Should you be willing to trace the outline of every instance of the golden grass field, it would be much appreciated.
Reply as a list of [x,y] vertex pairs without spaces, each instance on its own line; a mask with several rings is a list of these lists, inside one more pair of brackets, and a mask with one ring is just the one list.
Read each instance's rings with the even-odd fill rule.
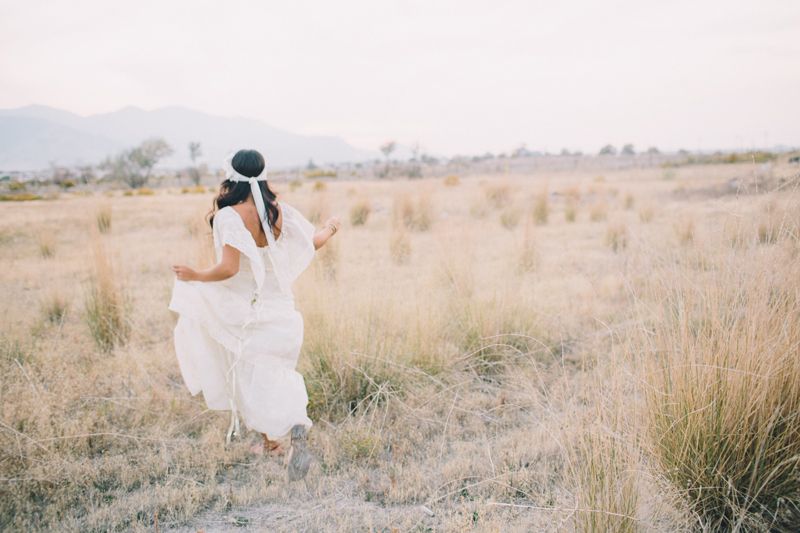
[[760,167],[744,164],[579,172],[392,181],[338,181],[274,184],[282,198],[316,221],[337,214],[344,226],[295,286],[297,305],[305,318],[305,341],[299,364],[310,394],[311,444],[318,459],[305,483],[288,484],[280,459],[251,456],[252,432],[225,450],[226,414],[207,411],[201,397],[191,397],[182,383],[172,346],[173,315],[167,310],[173,280],[170,264],[207,262],[209,230],[203,219],[213,196],[159,188],[153,195],[124,196],[120,191],[0,205],[1,312],[0,371],[0,529],[78,531],[244,531],[600,531],[791,530],[800,520],[800,198],[797,170],[778,162],[765,178]]

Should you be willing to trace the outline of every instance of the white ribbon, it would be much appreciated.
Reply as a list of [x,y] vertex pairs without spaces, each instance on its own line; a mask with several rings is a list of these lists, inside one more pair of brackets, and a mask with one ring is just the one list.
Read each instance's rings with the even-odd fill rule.
[[252,194],[263,230],[269,236],[269,223],[263,198],[258,181],[267,181],[267,176],[266,165],[260,174],[255,177],[247,177],[237,172],[233,167],[232,163],[233,153],[225,161],[225,174],[227,180],[237,182],[249,182]]

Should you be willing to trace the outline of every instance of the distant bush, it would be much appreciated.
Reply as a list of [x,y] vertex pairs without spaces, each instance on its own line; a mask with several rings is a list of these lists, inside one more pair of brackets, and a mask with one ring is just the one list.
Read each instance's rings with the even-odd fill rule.
[[0,201],[4,201],[19,202],[28,201],[41,200],[42,196],[36,194],[28,193],[23,193],[19,194],[5,195],[7,194],[0,195]]
[[197,185],[190,187],[184,187],[180,190],[182,194],[203,194],[207,192],[206,186],[201,185]]
[[448,176],[444,178],[444,185],[450,187],[452,187],[456,186],[460,184],[460,180],[458,176],[456,175],[448,175]]
[[329,170],[321,169],[317,168],[304,171],[304,176],[309,179],[320,178],[328,177],[333,178],[337,177],[337,172],[333,170]]

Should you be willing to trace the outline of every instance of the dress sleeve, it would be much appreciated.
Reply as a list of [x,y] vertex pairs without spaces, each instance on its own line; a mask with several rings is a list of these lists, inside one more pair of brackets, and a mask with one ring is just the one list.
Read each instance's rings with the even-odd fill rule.
[[315,250],[313,242],[315,228],[300,212],[288,204],[281,202],[282,216],[282,233],[276,244],[276,249],[272,251],[272,256],[281,285],[284,290],[288,290],[291,285],[309,265],[314,256]]
[[[236,249],[249,260],[249,264],[258,288],[263,284],[265,273],[265,268],[263,260],[251,235],[237,214],[227,207],[222,209],[215,215],[214,220],[213,236],[217,261],[221,261],[223,246],[228,245]],[[240,261],[240,269],[246,267]]]

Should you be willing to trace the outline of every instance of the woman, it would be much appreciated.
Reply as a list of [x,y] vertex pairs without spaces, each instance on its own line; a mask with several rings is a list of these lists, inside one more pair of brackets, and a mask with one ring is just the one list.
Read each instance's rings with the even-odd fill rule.
[[311,458],[306,448],[307,430],[312,424],[306,413],[307,394],[302,376],[295,369],[302,342],[304,320],[295,308],[291,284],[309,264],[316,250],[325,244],[339,229],[338,218],[330,218],[319,232],[293,207],[278,201],[267,183],[264,157],[256,150],[240,150],[226,162],[226,176],[214,201],[215,209],[210,216],[217,262],[213,268],[197,271],[182,265],[172,266],[176,279],[169,308],[180,314],[175,330],[175,349],[184,380],[192,395],[202,391],[209,409],[232,411],[226,442],[239,433],[239,415],[248,427],[262,433],[264,452],[282,453],[278,439],[291,432],[289,479],[300,479],[307,473]]

